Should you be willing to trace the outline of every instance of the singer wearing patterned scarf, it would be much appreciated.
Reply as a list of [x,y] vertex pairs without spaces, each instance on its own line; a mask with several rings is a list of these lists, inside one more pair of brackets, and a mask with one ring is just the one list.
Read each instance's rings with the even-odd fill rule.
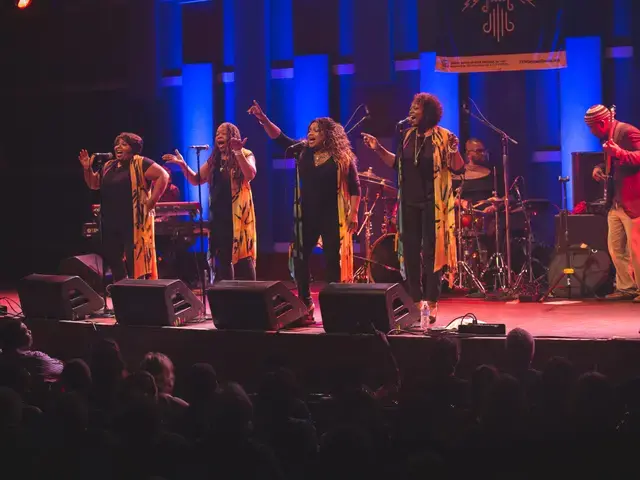
[[458,150],[459,143],[457,137],[450,131],[438,125],[442,117],[443,108],[436,96],[426,93],[418,93],[411,104],[408,120],[410,127],[403,132],[396,154],[385,149],[374,136],[362,133],[364,143],[370,148],[389,166],[398,171],[398,221],[397,248],[402,276],[407,282],[411,296],[421,311],[421,328],[425,329],[436,321],[438,302],[441,290],[441,278],[444,267],[448,267],[450,284],[457,269],[457,258],[455,234],[454,193],[452,187],[452,174],[464,173],[464,161]]
[[242,139],[239,129],[234,124],[226,122],[220,125],[216,131],[214,151],[197,174],[186,163],[178,150],[171,154],[164,155],[162,160],[179,165],[190,184],[197,185],[209,182],[210,188],[210,254],[215,265],[215,280],[256,280],[257,236],[254,205],[250,183],[257,174],[255,158],[252,152],[244,147],[247,139]]
[[114,283],[127,277],[138,279],[158,279],[155,245],[153,209],[168,185],[169,175],[163,168],[150,159],[140,155],[143,147],[142,137],[132,133],[121,133],[114,141],[115,159],[111,159],[98,169],[101,175],[93,169],[95,154],[90,157],[86,149],[80,152],[79,159],[84,169],[84,178],[87,185],[94,190],[101,189],[101,213],[103,254],[105,261],[111,268]]
[[256,101],[247,111],[256,117],[270,137],[296,159],[296,177],[294,195],[294,241],[291,253],[299,296],[308,307],[307,325],[313,323],[314,306],[310,293],[309,256],[321,236],[326,264],[326,282],[353,282],[353,235],[357,229],[360,188],[356,165],[356,159],[351,149],[351,145],[343,127],[330,118],[317,118],[310,123],[305,141],[296,142],[284,134],[264,113]]

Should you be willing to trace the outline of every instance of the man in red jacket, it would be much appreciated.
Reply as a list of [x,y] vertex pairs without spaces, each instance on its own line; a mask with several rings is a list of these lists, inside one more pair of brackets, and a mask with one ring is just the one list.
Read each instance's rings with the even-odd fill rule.
[[623,300],[632,299],[636,303],[640,303],[638,287],[640,280],[640,130],[633,126],[614,119],[609,109],[602,105],[594,105],[585,114],[585,121],[591,132],[603,142],[603,149],[611,158],[611,166],[609,178],[605,174],[604,165],[595,166],[592,174],[595,181],[608,181],[609,185],[607,198],[608,216],[608,249],[616,270],[616,290],[605,298],[612,300]]

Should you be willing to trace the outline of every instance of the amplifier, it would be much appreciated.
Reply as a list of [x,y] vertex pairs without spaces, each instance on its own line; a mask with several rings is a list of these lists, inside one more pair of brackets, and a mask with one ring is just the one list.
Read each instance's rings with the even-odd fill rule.
[[[608,250],[607,243],[607,232],[608,228],[606,216],[591,214],[583,214],[581,215],[568,215],[567,219],[569,235],[569,245],[577,245],[586,244],[591,249],[606,251]],[[560,244],[559,241],[564,232],[561,228],[560,215],[555,215],[555,244],[557,248]]]

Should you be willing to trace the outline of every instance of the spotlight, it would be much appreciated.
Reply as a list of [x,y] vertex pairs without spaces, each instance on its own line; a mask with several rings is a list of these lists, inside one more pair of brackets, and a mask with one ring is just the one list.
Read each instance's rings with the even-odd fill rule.
[[18,0],[16,4],[18,8],[23,9],[27,8],[31,4],[31,0]]

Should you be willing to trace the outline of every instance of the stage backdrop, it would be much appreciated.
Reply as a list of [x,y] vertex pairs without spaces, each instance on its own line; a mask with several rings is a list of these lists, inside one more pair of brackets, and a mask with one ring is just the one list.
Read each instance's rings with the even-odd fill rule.
[[563,28],[564,0],[437,0],[439,24],[436,49],[436,71],[461,73],[551,69],[567,67]]

